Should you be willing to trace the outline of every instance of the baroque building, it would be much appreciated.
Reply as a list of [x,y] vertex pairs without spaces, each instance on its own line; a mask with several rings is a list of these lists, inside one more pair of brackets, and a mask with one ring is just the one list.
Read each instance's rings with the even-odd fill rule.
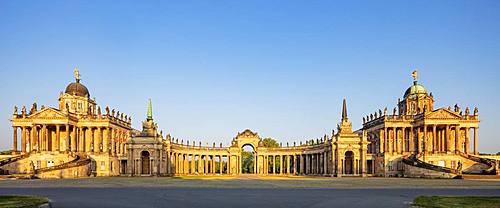
[[[21,112],[15,107],[12,119],[13,133],[13,155],[0,161],[0,170],[8,174],[16,173],[43,178],[66,178],[96,176],[162,176],[185,175],[236,175],[248,172],[259,175],[302,175],[335,177],[352,176],[367,176],[438,177],[449,178],[459,176],[463,173],[499,174],[497,161],[480,156],[477,147],[477,131],[479,124],[477,107],[471,113],[468,107],[463,112],[457,104],[454,108],[434,108],[434,96],[418,83],[416,70],[413,75],[414,81],[404,94],[403,99],[398,100],[397,106],[389,115],[386,108],[363,118],[362,128],[354,132],[348,115],[346,98],[343,102],[340,121],[331,135],[326,135],[314,140],[270,147],[265,145],[259,134],[248,129],[237,133],[228,146],[218,145],[203,145],[198,142],[174,138],[169,134],[163,135],[154,121],[152,103],[149,99],[146,119],[142,124],[142,131],[133,129],[131,125],[131,117],[106,107],[103,114],[95,99],[90,98],[89,90],[81,83],[79,71],[75,69],[75,82],[69,84],[64,92],[59,95],[59,108],[43,107],[39,111],[35,103],[28,113],[23,105]],[[251,170],[243,170],[244,159],[243,152],[246,147],[251,149]]]
[[[10,173],[23,173],[40,170],[57,170],[68,169],[68,171],[58,172],[60,176],[68,177],[92,175],[107,176],[119,175],[119,165],[118,158],[126,154],[125,143],[131,132],[131,117],[106,106],[104,115],[95,100],[91,98],[89,90],[81,82],[79,70],[75,67],[75,82],[69,84],[59,97],[59,108],[48,107],[42,106],[39,110],[35,102],[28,112],[24,105],[19,113],[16,106],[11,120],[13,129],[13,153],[21,155],[17,162],[6,166]],[[67,168],[80,163],[88,163],[90,169]]]

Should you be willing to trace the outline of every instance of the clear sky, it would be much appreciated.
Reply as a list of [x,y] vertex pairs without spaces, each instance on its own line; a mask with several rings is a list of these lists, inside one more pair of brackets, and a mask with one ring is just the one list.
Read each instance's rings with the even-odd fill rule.
[[479,132],[479,151],[484,152],[500,152],[499,124],[500,114],[500,1],[276,1],[192,1],[188,4],[168,1],[0,1],[0,150],[12,147],[12,129],[9,122],[14,105],[30,107],[33,102],[43,105],[56,107],[59,94],[73,79],[73,68],[78,65],[84,83],[100,106],[108,105],[132,116],[134,128],[141,129],[140,122],[145,119],[148,98],[152,99],[155,120],[163,131],[179,139],[228,144],[235,135],[247,128],[257,131],[262,137],[272,137],[283,143],[315,138],[331,133],[340,119],[342,99],[347,97],[349,114],[356,130],[361,127],[362,117],[386,106],[391,110],[412,82],[411,71],[418,67],[421,83],[435,95],[436,107],[452,106],[457,102],[462,108],[478,106],[481,122]]

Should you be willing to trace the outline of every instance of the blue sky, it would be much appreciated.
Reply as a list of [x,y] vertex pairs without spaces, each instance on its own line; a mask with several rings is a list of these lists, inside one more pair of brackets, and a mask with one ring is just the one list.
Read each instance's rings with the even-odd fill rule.
[[31,105],[34,101],[40,105],[57,106],[58,94],[73,80],[73,67],[79,66],[83,84],[87,86],[100,105],[115,108],[132,116],[134,127],[138,129],[146,113],[147,99],[152,98],[155,120],[163,130],[180,139],[229,144],[237,132],[249,128],[257,132],[263,137],[274,137],[280,142],[302,141],[331,133],[340,119],[342,99],[347,97],[349,114],[355,128],[360,128],[362,117],[388,105],[391,110],[412,82],[410,74],[413,69],[419,68],[420,82],[435,95],[437,107],[453,106],[456,102],[461,106],[477,106],[480,112],[479,149],[483,152],[500,152],[500,141],[498,136],[500,75],[500,7],[499,1],[275,1],[192,1],[188,4],[184,1],[50,1],[0,1],[0,119],[0,150],[12,147],[12,130],[9,121],[14,106]]

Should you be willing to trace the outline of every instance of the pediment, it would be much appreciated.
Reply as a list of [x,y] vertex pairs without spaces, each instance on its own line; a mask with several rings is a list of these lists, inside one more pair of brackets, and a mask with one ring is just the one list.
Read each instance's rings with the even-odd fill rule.
[[28,118],[33,119],[67,119],[68,117],[67,115],[56,109],[52,108],[49,107],[35,113],[29,116],[28,117]]
[[456,113],[443,108],[441,108],[439,109],[434,111],[427,114],[425,114],[425,118],[428,119],[461,119],[462,117]]
[[250,131],[252,130],[247,129],[246,130],[240,133],[238,133],[237,138],[247,138],[258,137],[258,134],[255,132]]

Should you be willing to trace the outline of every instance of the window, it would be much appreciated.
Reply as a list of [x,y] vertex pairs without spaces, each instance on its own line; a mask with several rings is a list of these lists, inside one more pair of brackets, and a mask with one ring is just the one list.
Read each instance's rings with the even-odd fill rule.
[[101,161],[101,165],[99,166],[101,166],[101,170],[104,171],[105,169],[105,161]]
[[78,104],[78,111],[81,111],[82,109],[82,104],[80,101]]

